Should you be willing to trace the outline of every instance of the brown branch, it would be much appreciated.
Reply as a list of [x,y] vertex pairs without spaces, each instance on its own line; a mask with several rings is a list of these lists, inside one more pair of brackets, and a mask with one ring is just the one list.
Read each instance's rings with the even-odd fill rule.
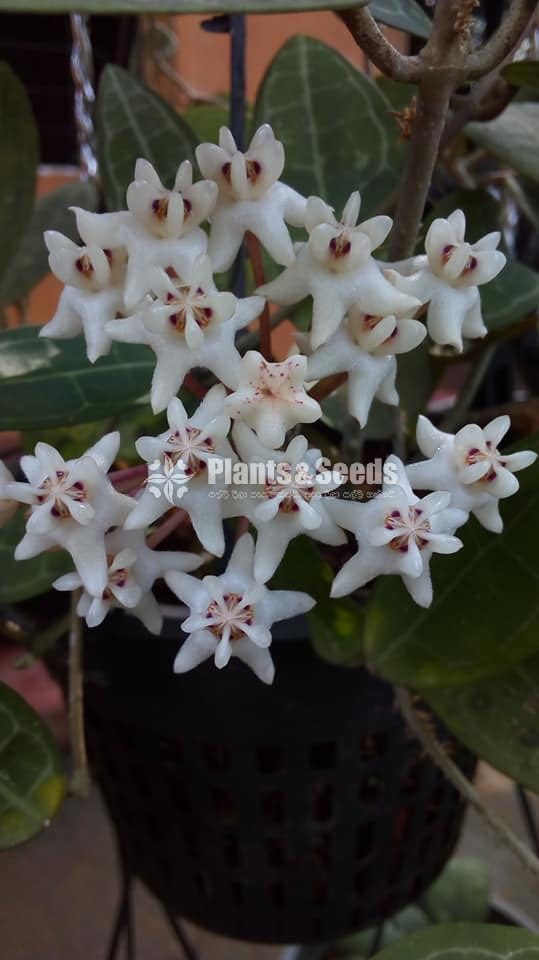
[[521,38],[537,8],[537,0],[512,0],[507,13],[497,30],[494,34],[481,49],[471,54],[468,60],[467,73],[469,79],[478,79],[496,68],[514,48]]
[[[254,234],[247,232],[245,236],[245,242],[253,270],[255,284],[255,288],[261,287],[265,282],[265,274],[262,256],[262,251],[260,242]],[[271,332],[272,328],[269,305],[266,301],[259,319],[259,329],[260,351],[265,358],[271,361],[272,357],[271,338]]]
[[71,794],[80,797],[85,797],[89,794],[90,780],[88,768],[85,735],[82,664],[82,655],[83,635],[82,622],[77,613],[77,606],[81,593],[80,589],[71,593],[68,674],[68,714],[72,767],[72,771],[69,788]]
[[348,373],[339,373],[320,379],[309,392],[309,396],[318,401],[323,400],[345,383],[348,377]]
[[195,397],[202,400],[206,396],[207,388],[198,380],[196,376],[189,372],[184,379],[184,387]]
[[361,8],[346,10],[338,14],[349,30],[357,44],[363,51],[371,62],[384,74],[396,80],[403,82],[414,83],[420,79],[420,61],[418,57],[402,55],[387,39],[368,10]]
[[404,259],[413,255],[416,241],[424,210],[438,154],[450,97],[455,85],[454,72],[431,71],[426,74],[419,84],[417,102],[417,112],[409,147],[407,163],[400,187],[400,191],[389,250],[389,259],[394,260]]
[[174,530],[187,520],[187,514],[183,509],[174,507],[166,516],[162,523],[147,537],[146,541],[149,548],[153,549],[166,539]]
[[535,876],[539,878],[539,860],[499,817],[485,806],[475,788],[448,754],[434,732],[415,709],[411,695],[406,689],[397,689],[397,704],[410,729],[424,748],[426,753],[437,765],[465,800],[480,814],[496,835]]

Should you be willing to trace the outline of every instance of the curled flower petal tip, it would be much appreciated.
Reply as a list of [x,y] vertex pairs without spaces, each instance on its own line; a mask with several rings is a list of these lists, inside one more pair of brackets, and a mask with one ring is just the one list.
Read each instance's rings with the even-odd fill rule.
[[218,199],[211,217],[211,230],[209,244],[209,253],[217,273],[229,269],[239,250],[246,231],[254,234],[273,259],[279,264],[286,265],[294,261],[294,251],[287,225],[304,226],[306,200],[297,192],[279,180],[284,166],[284,146],[275,138],[272,128],[265,123],[255,133],[245,154],[239,150],[229,129],[222,126],[218,145],[204,142],[197,147],[196,156],[203,175],[217,184]]

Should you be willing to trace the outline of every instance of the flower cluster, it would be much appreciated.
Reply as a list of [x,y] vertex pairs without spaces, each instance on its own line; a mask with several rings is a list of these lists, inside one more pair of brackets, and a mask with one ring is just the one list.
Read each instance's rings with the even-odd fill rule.
[[[519,488],[514,472],[534,462],[534,453],[501,454],[498,446],[510,424],[504,416],[483,428],[469,424],[454,436],[437,430],[424,416],[418,422],[417,443],[426,460],[406,466],[394,456],[387,459],[383,490],[365,503],[338,497],[344,479],[338,471],[318,470],[321,453],[302,435],[286,436],[291,429],[320,420],[322,407],[309,391],[309,383],[336,374],[346,374],[349,412],[364,428],[374,399],[397,406],[397,355],[415,349],[429,333],[434,342],[462,350],[462,338],[484,336],[479,287],[501,271],[506,258],[496,249],[500,236],[493,233],[472,245],[466,242],[463,211],[432,222],[426,237],[426,255],[391,267],[373,256],[392,228],[391,218],[380,215],[359,223],[360,195],[352,192],[340,219],[320,197],[304,198],[280,180],[285,161],[284,149],[267,124],[257,130],[246,153],[240,152],[228,128],[222,128],[218,144],[200,144],[195,155],[204,179],[194,182],[191,163],[181,163],[172,189],[165,188],[148,160],[138,160],[127,194],[127,211],[99,215],[75,209],[81,246],[52,231],[45,235],[52,270],[65,286],[55,315],[40,335],[61,338],[84,334],[90,363],[109,352],[113,341],[145,344],[156,356],[150,399],[154,413],[167,410],[168,428],[156,437],[140,437],[136,446],[149,478],[135,497],[117,492],[108,474],[118,450],[119,434],[109,434],[78,459],[66,461],[44,442],[20,462],[28,482],[17,482],[0,464],[0,522],[8,520],[16,501],[29,505],[26,533],[15,552],[20,560],[60,546],[70,552],[76,570],[56,581],[58,590],[80,590],[78,611],[90,627],[100,624],[112,606],[128,609],[151,631],[160,632],[161,614],[151,587],[161,577],[191,612],[182,627],[187,636],[173,667],[183,673],[211,656],[219,669],[238,656],[266,683],[272,683],[274,669],[270,651],[272,622],[307,612],[316,601],[297,591],[270,591],[266,585],[282,561],[290,541],[302,533],[335,548],[347,542],[347,530],[357,539],[358,550],[336,575],[331,594],[341,598],[381,575],[399,575],[416,603],[427,607],[432,602],[431,555],[455,553],[463,545],[455,534],[472,512],[489,531],[501,532],[499,501]],[[299,339],[304,349],[277,363],[253,349],[241,356],[235,337],[259,316],[267,301],[292,306],[309,297],[313,301],[310,335]],[[195,554],[154,550],[146,541],[146,531],[169,511],[183,511],[204,549],[217,557],[225,554],[224,518],[245,516],[256,531],[256,544],[248,533],[238,540],[223,574],[197,579],[189,574],[202,562]],[[248,232],[284,270],[245,299],[219,288],[213,277],[231,266]],[[248,463],[276,462],[284,469],[257,486],[230,483],[222,464],[239,458]],[[193,367],[207,370],[218,380],[190,416],[177,394]],[[288,226],[304,228],[305,240],[293,244]],[[426,326],[417,316],[427,304]],[[413,490],[431,491],[421,498]]]

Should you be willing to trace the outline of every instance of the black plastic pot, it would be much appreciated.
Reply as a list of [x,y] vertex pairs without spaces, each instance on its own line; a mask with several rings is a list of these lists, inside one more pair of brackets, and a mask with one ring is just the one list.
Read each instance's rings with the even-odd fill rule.
[[[87,637],[86,699],[91,760],[115,828],[123,861],[172,912],[219,934],[261,942],[309,942],[337,937],[376,923],[422,893],[442,869],[458,838],[464,810],[458,795],[409,735],[393,704],[392,688],[361,669],[338,668],[318,659],[308,641],[276,636],[272,647],[277,669],[275,685],[266,688],[236,659],[220,672],[209,661],[183,677],[172,674],[172,663],[182,637],[177,624],[168,623],[161,639],[147,635],[131,618],[115,616]],[[474,770],[474,757],[454,742],[451,754],[468,775]]]

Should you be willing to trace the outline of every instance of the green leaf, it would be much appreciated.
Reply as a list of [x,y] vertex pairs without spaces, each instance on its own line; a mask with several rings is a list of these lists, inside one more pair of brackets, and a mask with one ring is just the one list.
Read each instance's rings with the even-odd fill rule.
[[[487,919],[489,911],[489,886],[488,871],[481,861],[470,858],[459,858],[450,861],[442,873],[421,898],[421,906],[409,905],[387,920],[383,927],[380,949],[397,942],[407,935],[431,926],[435,923],[458,922],[480,922]],[[373,927],[360,933],[337,941],[334,950],[336,960],[348,960],[360,956],[370,957],[379,934],[378,927]]]
[[[539,299],[539,273],[513,259],[509,259],[505,267],[495,279],[480,288],[483,316],[489,332],[495,334],[503,332],[520,321],[527,315],[536,310]],[[447,217],[450,212],[460,207],[465,212],[467,224],[466,236],[469,241],[473,243],[489,232],[500,229],[500,205],[491,194],[484,190],[458,190],[446,195],[431,211],[423,226],[420,244],[422,250],[426,232],[432,220],[438,217]]]
[[[398,941],[407,935],[423,929],[429,925],[429,920],[424,910],[412,903],[385,921],[379,946],[380,949]],[[371,957],[373,946],[378,942],[379,926],[366,929],[357,934],[341,939],[335,944],[334,953],[335,960],[357,960],[361,957]]]
[[2,574],[0,581],[0,605],[19,602],[47,592],[56,578],[71,570],[73,566],[70,556],[64,550],[50,551],[29,560],[18,561],[14,559],[14,549],[25,534],[25,522],[22,511],[18,511],[15,515],[0,531],[0,567]]
[[0,430],[29,430],[89,422],[114,416],[126,409],[148,392],[154,365],[153,355],[146,347],[127,344],[113,344],[110,354],[100,359],[93,365],[88,362],[82,337],[60,342],[38,337],[38,331],[34,326],[0,332]]
[[431,922],[442,923],[454,921],[465,922],[480,922],[488,920],[489,908],[490,884],[488,870],[482,861],[472,858],[458,858],[450,861],[442,873],[422,897],[421,904]]
[[428,692],[428,699],[433,708],[457,737],[484,760],[516,781],[539,793],[539,656],[535,656],[496,677],[478,681],[448,690],[441,688]]
[[38,134],[29,99],[21,82],[6,63],[0,61],[0,277],[4,274],[25,233],[33,208],[36,174],[39,157]]
[[519,102],[510,104],[497,118],[486,123],[476,122],[467,125],[465,131],[468,137],[475,143],[485,148],[495,155],[502,163],[527,176],[534,180],[539,180],[539,166],[537,159],[539,152],[539,102]]
[[98,155],[105,197],[110,210],[124,209],[126,189],[133,178],[135,163],[138,158],[145,158],[153,164],[165,185],[171,187],[180,162],[186,159],[194,161],[194,151],[197,141],[193,132],[181,117],[161,98],[152,92],[128,71],[116,66],[108,65],[101,76],[97,105]]
[[60,751],[50,731],[34,710],[15,691],[0,682],[0,849],[10,848],[31,838],[47,826],[57,811],[65,794],[66,780]]
[[318,603],[308,615],[311,640],[316,651],[321,658],[338,665],[359,665],[362,660],[364,609],[359,602],[345,598],[336,602],[328,597],[334,574],[311,539],[303,535],[291,541],[285,556],[271,582],[271,589],[289,589],[292,582],[295,589],[309,593]]
[[481,288],[481,297],[484,319],[490,334],[494,334],[505,331],[515,325],[529,314],[536,312],[539,301],[539,273],[519,262],[514,260],[508,260],[504,270],[493,280]]
[[376,19],[388,25],[426,39],[430,34],[432,24],[430,19],[414,0],[372,0],[369,6],[369,10]]
[[[295,12],[309,10],[345,9],[350,8],[350,0],[54,0],[46,6],[47,12],[69,12],[113,14],[121,13],[136,15],[146,13],[229,13],[249,12],[257,13]],[[414,0],[372,0],[370,8],[374,16],[382,22],[426,38],[430,31],[430,21]],[[43,13],[44,0],[0,0],[0,11]]]
[[398,133],[387,101],[374,82],[357,70],[335,50],[320,41],[297,35],[286,42],[272,61],[262,81],[255,107],[255,124],[269,122],[286,145],[286,181],[306,196],[315,194],[323,197],[340,212],[352,190],[360,189],[363,200],[361,213],[362,219],[371,216],[397,184],[401,173],[405,147],[398,140]]
[[390,946],[375,956],[374,960],[539,960],[539,936],[525,930],[507,926],[495,925],[457,923],[459,924],[441,924],[411,935]]
[[522,87],[528,87],[539,91],[539,61],[535,60],[523,60],[521,61],[516,61],[505,66],[501,72],[504,79],[513,86]]
[[202,104],[189,105],[183,114],[184,119],[190,126],[195,136],[197,142],[217,142],[219,134],[220,126],[229,126],[230,113],[228,107],[219,104],[207,103]]
[[[537,581],[535,545],[539,539],[539,466],[535,465],[520,474],[520,492],[501,504],[505,530],[500,536],[482,529],[474,518],[457,532],[464,544],[463,549],[453,556],[434,556],[431,564],[434,592],[433,605],[427,609],[420,608],[410,598],[398,576],[380,577],[367,612],[364,640],[366,660],[376,673],[395,683],[417,687],[450,686],[500,674],[534,654],[539,648],[539,595]],[[535,436],[522,446],[539,451],[539,437]]]
[[0,285],[0,303],[7,304],[20,300],[28,294],[32,288],[48,271],[48,251],[43,239],[43,232],[48,229],[59,231],[74,240],[78,240],[74,214],[69,210],[69,206],[80,206],[89,210],[95,210],[98,201],[96,188],[90,183],[74,182],[60,187],[37,200],[29,225],[9,268]]

